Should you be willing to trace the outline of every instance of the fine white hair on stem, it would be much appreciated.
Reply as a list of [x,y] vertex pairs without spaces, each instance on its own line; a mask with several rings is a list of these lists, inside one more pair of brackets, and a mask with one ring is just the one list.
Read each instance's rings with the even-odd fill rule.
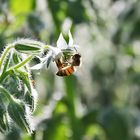
[[25,117],[30,128],[30,131],[32,131],[28,133],[32,133],[34,131],[35,127],[34,126],[32,114],[30,109],[29,106],[26,105],[25,108],[25,113],[26,111]]
[[23,44],[26,43],[37,45],[39,45],[43,47],[45,44],[39,41],[34,40],[25,38],[19,38],[15,41],[14,41],[13,45],[19,43]]
[[32,93],[34,104],[34,110],[32,111],[35,111],[38,101],[38,94],[36,89],[34,88],[32,88]]

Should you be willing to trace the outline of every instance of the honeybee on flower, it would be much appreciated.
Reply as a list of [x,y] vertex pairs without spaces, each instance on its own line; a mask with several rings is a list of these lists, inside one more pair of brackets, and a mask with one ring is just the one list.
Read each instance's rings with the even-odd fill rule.
[[62,33],[60,34],[58,39],[57,41],[57,45],[56,47],[48,45],[47,44],[48,50],[47,54],[44,58],[40,58],[41,62],[40,64],[36,65],[33,67],[31,68],[36,69],[36,68],[39,69],[41,68],[45,65],[43,64],[47,64],[47,68],[49,66],[50,62],[55,62],[58,69],[58,71],[56,73],[57,76],[68,76],[74,73],[77,69],[77,67],[79,67],[81,63],[81,55],[77,52],[78,46],[79,45],[74,44],[74,42],[70,30],[68,35],[69,39],[69,42],[67,43],[62,34]]

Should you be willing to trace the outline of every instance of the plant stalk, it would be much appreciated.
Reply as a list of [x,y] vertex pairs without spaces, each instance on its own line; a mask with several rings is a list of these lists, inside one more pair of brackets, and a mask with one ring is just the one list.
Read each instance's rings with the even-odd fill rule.
[[30,56],[25,59],[25,60],[18,64],[10,68],[8,71],[12,70],[17,69],[23,66],[33,58],[33,55],[30,55]]
[[0,71],[4,60],[10,49],[14,47],[13,45],[9,45],[11,46],[7,46],[4,51],[0,58]]

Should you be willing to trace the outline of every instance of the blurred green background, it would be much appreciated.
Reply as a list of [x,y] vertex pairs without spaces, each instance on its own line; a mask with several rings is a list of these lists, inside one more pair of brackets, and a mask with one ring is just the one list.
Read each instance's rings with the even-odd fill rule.
[[140,39],[140,0],[0,0],[0,51],[2,51],[4,46],[8,43],[20,38],[28,38],[42,41],[48,44],[56,45],[60,32],[67,33],[70,28],[76,44],[80,46],[79,50],[83,58],[82,66],[74,75],[65,78],[59,77],[55,75],[56,68],[53,62],[48,69],[44,69],[38,72],[33,72],[39,97],[36,111],[33,117],[36,130],[31,136],[22,132],[17,128],[13,128],[10,133],[6,135],[0,134],[0,140],[140,140]]

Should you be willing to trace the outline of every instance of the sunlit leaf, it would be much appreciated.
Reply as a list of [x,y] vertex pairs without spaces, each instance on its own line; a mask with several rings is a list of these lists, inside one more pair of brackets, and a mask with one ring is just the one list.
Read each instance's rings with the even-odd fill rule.
[[[33,5],[33,0],[23,0],[25,1],[19,0],[14,0],[14,3],[13,0],[10,0],[10,6],[11,10],[15,15],[28,13],[29,12],[32,10],[32,5],[33,7],[32,3]],[[22,3],[22,7],[21,5]]]

